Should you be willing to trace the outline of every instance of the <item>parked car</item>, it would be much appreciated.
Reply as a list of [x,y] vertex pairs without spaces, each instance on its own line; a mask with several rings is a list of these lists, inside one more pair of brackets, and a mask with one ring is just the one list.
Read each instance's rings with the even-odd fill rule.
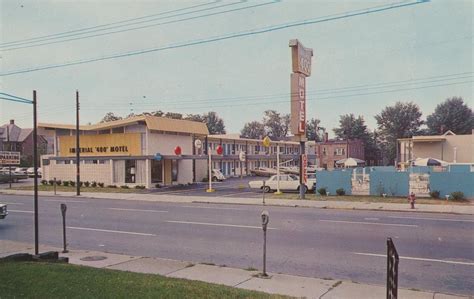
[[[297,175],[289,174],[280,175],[280,190],[295,191],[299,191],[300,186],[299,182],[299,178]],[[253,189],[263,189],[265,193],[273,190],[277,190],[277,186],[278,176],[274,175],[265,181],[265,186],[263,186],[263,180],[249,181],[249,187]],[[315,179],[310,179],[308,176],[308,182],[305,188],[305,193],[309,190],[314,190],[315,186]]]
[[17,167],[13,172],[17,174],[22,174],[27,175],[27,168],[23,167]]
[[6,204],[0,204],[0,219],[3,219],[8,215],[7,206]]
[[[34,177],[34,167],[31,167],[27,169],[28,178],[29,177]],[[42,172],[41,168],[38,168],[37,171],[38,177],[42,177]]]
[[222,181],[226,179],[222,172],[218,169],[213,169],[212,174],[212,180],[215,181]]
[[[11,178],[12,182],[17,182],[22,179],[26,179],[29,177],[25,174],[20,174],[13,172],[11,174]],[[10,181],[10,173],[8,172],[0,172],[0,182],[6,183]]]

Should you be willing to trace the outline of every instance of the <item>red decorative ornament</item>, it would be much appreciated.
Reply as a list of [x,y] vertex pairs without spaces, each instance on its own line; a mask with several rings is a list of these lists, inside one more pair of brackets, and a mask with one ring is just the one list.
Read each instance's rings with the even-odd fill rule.
[[216,149],[217,154],[220,155],[223,153],[223,149],[221,145],[219,145]]
[[180,154],[181,156],[182,150],[180,146],[176,146],[174,150],[175,155],[179,156]]

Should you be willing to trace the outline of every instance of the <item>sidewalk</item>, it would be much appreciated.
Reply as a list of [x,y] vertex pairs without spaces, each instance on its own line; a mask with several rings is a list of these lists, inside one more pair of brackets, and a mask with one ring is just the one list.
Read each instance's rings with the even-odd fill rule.
[[[474,205],[454,205],[448,204],[444,205],[430,204],[417,204],[414,210],[410,209],[409,204],[391,203],[357,202],[331,201],[301,200],[278,199],[272,198],[266,200],[266,205],[277,206],[300,207],[327,209],[369,210],[386,211],[419,212],[438,213],[448,213],[468,215],[474,215]],[[262,205],[262,199],[258,198],[217,197],[192,196],[149,194],[125,193],[98,193],[82,192],[80,198],[87,198],[110,199],[134,200],[160,202],[193,203],[233,204]],[[0,194],[25,195],[32,195],[33,191],[11,190],[0,190]],[[69,197],[76,195],[72,192],[57,192],[57,196]],[[38,193],[43,196],[55,196],[53,191],[42,191]]]
[[[194,265],[188,262],[157,258],[131,256],[94,251],[76,250],[72,250],[68,253],[59,255],[69,257],[69,263],[91,267],[162,275],[168,277],[202,281],[250,290],[262,291],[267,293],[310,298],[334,299],[339,298],[384,298],[386,294],[384,286],[361,284],[347,281],[311,278],[281,274],[269,273],[270,278],[262,278],[256,277],[259,272],[211,265],[198,264]],[[0,240],[0,258],[16,253],[33,253],[32,244]],[[469,298],[466,296],[459,296],[437,293],[399,289],[399,298],[439,299]],[[49,246],[40,246],[40,251],[61,251],[61,249]]]

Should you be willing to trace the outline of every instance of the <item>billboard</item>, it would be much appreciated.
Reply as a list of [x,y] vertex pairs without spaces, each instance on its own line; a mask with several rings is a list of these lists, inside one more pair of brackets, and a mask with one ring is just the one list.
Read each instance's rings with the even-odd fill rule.
[[292,71],[295,73],[300,73],[308,77],[311,75],[311,61],[313,54],[313,50],[309,48],[305,48],[297,39],[292,39],[294,40],[290,40],[289,45],[292,49]]
[[[90,156],[134,156],[141,155],[141,133],[118,133],[116,134],[82,135],[80,137],[80,155],[85,157]],[[59,152],[58,156],[63,157],[72,157],[76,155],[76,136],[59,136]]]
[[2,151],[0,151],[0,164],[3,165],[20,165],[20,152]]

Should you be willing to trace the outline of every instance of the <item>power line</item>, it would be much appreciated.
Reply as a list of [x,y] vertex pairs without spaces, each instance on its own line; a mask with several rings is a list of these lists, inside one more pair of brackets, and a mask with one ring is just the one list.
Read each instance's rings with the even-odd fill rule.
[[[423,78],[380,83],[361,85],[357,85],[350,87],[344,87],[336,88],[307,91],[306,95],[320,95],[336,93],[345,93],[363,90],[378,89],[385,89],[391,87],[411,85],[416,85],[439,82],[471,78],[473,77],[473,72],[467,72],[463,73],[453,74],[448,75],[434,76]],[[288,98],[293,95],[290,93],[277,93],[279,94],[258,95],[231,97],[204,99],[190,99],[183,101],[178,99],[162,100],[162,102],[169,101],[179,104],[197,104],[209,102],[211,103],[222,102],[230,102],[238,100],[241,101],[254,101],[277,98]],[[146,106],[154,106],[158,103],[148,102],[136,103],[133,104],[141,107]],[[117,100],[112,102],[100,102],[99,106],[102,104],[110,103],[117,104]],[[92,100],[88,101],[87,98],[83,102],[93,102],[97,104],[97,100]],[[468,76],[459,76],[465,74],[472,74]],[[457,78],[452,76],[457,75]]]
[[[43,39],[46,38],[64,35],[67,34],[80,32],[114,25],[126,23],[138,20],[142,20],[147,18],[154,17],[171,13],[190,9],[198,7],[211,5],[223,1],[221,0],[217,0],[212,2],[196,5],[190,6],[183,8],[167,11],[155,14],[148,15],[140,17],[128,19],[120,21],[89,27],[79,29],[71,30],[63,32],[25,39],[2,43],[0,43],[1,47],[8,45],[14,44]],[[101,30],[107,30],[107,28]]]
[[[35,47],[46,45],[61,43],[78,40],[89,38],[102,36],[126,32],[135,30],[142,29],[164,25],[176,23],[196,19],[238,11],[262,6],[276,3],[280,0],[272,0],[272,1],[264,3],[233,9],[191,17],[154,24],[120,30],[113,31],[102,33],[67,39],[56,41],[35,44],[31,45],[16,47],[8,47],[1,51],[10,51],[20,49],[30,48]],[[114,27],[107,29],[101,29],[93,31],[82,33],[72,34],[60,37],[54,38],[49,38],[52,39],[65,38],[69,36],[74,36],[79,35],[116,28],[129,26],[141,23],[145,23],[161,19],[164,19],[181,15],[190,14],[195,13],[199,11],[209,10],[213,10],[217,8],[244,3],[244,0],[240,0],[240,2],[232,3],[219,6],[185,13],[159,18],[154,20],[150,20],[138,22],[131,24],[123,25]]]
[[408,6],[411,6],[427,2],[429,0],[417,0],[414,2],[400,2],[387,5],[377,6],[359,10],[328,16],[282,24],[275,25],[268,27],[217,36],[204,39],[200,39],[156,48],[138,50],[99,57],[80,60],[57,64],[40,66],[32,68],[8,71],[0,74],[0,76],[6,76],[43,70],[70,66],[83,64],[126,57],[140,55],[148,53],[180,48],[216,42],[231,39],[261,34],[285,29],[295,27],[303,26],[335,20],[347,18],[390,10]]

